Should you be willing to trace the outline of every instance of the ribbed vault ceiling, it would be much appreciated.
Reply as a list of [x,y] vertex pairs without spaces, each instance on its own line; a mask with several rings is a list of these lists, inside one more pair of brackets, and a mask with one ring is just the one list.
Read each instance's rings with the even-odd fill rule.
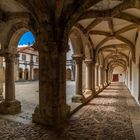
[[129,56],[131,53],[133,61],[135,58],[135,47],[138,35],[139,30],[140,18],[140,2],[137,0],[79,0],[0,0],[0,25],[3,24],[3,21],[12,19],[10,17],[19,18],[28,16],[33,18],[35,22],[39,24],[47,22],[56,26],[68,26],[70,25],[81,30],[83,34],[87,37],[93,49],[96,53],[96,57],[100,52],[103,56],[105,62],[111,65],[116,66],[117,64],[124,65],[128,65]]

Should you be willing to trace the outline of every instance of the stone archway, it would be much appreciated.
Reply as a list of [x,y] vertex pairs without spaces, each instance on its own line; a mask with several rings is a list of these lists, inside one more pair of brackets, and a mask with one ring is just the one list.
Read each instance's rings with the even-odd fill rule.
[[23,69],[21,68],[19,68],[18,76],[19,74],[18,78],[19,76],[19,80],[22,80],[23,78]]
[[72,78],[72,70],[69,68],[67,68],[66,71],[66,80],[71,80]]
[[24,71],[24,78],[25,80],[29,80],[29,70],[26,68]]

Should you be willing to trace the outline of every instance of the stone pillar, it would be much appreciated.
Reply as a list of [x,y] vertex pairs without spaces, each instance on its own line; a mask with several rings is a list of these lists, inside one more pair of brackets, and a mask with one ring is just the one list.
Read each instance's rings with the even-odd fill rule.
[[75,89],[76,92],[74,97],[72,97],[72,102],[84,102],[84,97],[82,91],[82,68],[83,56],[81,55],[73,55],[73,59],[75,60],[76,70],[76,76],[75,74],[76,78],[76,91]]
[[99,85],[101,89],[103,87],[102,82],[103,78],[102,80],[103,76],[102,78],[102,66],[99,66]]
[[109,79],[109,83],[111,83],[112,79],[112,72],[109,68],[108,75]]
[[[59,42],[50,40],[45,42],[40,42],[39,49],[39,104],[36,108],[34,113],[32,116],[33,122],[36,122],[45,125],[53,127],[60,126],[65,122],[68,114],[70,110],[70,108],[66,103],[66,53],[67,43],[60,41]],[[46,37],[46,32],[45,35]]]
[[110,83],[110,69],[108,69],[108,83]]
[[0,101],[3,100],[3,57],[0,57]]
[[95,70],[96,82],[96,88],[100,89],[99,88],[99,66],[97,65],[95,66]]
[[104,68],[104,86],[108,85],[107,84],[106,79],[106,68]]
[[95,61],[93,59],[92,68],[92,89],[93,95],[95,95],[96,89],[96,77],[95,73],[96,69],[95,65]]
[[103,89],[104,85],[104,69],[102,65],[101,70],[101,86]]
[[86,75],[85,88],[86,92],[91,91],[92,91],[92,76],[93,72],[92,69],[93,71],[92,67],[92,63],[93,63],[91,59],[87,60],[85,60],[86,68]]
[[6,64],[5,77],[5,99],[0,105],[0,113],[9,114],[15,114],[20,112],[21,110],[21,106],[19,101],[15,100],[15,85],[14,72],[15,56],[16,55],[10,54],[6,54],[5,59]]
[[109,78],[108,74],[109,70],[107,68],[106,70],[106,82],[108,86],[109,82]]

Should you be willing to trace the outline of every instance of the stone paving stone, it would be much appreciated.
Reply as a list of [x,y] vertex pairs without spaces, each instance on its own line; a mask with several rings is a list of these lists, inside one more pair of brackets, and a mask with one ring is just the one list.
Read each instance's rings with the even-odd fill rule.
[[112,85],[107,88],[107,89],[100,93],[98,97],[95,98],[76,113],[72,116],[68,124],[61,130],[52,130],[43,126],[35,124],[25,124],[8,120],[4,119],[0,119],[0,140],[135,140],[135,138],[132,126],[126,99],[128,92],[128,91],[125,86],[116,84],[112,84]]

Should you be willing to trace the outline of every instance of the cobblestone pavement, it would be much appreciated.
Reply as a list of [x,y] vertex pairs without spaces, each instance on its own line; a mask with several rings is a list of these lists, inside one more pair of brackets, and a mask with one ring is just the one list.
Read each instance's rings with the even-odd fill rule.
[[62,130],[55,130],[47,129],[46,127],[35,124],[25,124],[17,122],[0,119],[0,140],[134,140],[135,138],[132,126],[127,103],[127,98],[132,98],[129,93],[127,89],[124,85],[119,85],[114,83],[102,92],[97,97],[92,100],[86,105],[83,107],[76,113],[72,116],[69,122],[66,127]]

